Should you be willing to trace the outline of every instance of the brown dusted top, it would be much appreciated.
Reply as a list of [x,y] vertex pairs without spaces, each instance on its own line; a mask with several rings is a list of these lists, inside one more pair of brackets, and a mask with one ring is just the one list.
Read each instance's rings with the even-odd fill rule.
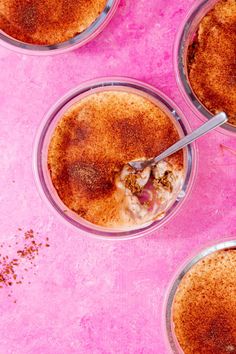
[[105,7],[106,3],[106,0],[33,0],[0,0],[0,29],[2,30],[12,37],[16,39],[30,44],[49,45],[57,44],[63,42],[72,38],[83,31],[91,25],[101,13]]
[[200,24],[197,37],[195,41],[189,48],[188,62],[189,80],[193,90],[200,101],[209,111],[215,114],[221,111],[225,111],[229,118],[229,123],[236,126],[236,0],[219,0],[215,6],[202,20]]
[[197,263],[184,277],[179,286],[174,300],[173,311],[173,317],[176,335],[181,346],[185,354],[199,353],[200,354],[225,354],[236,353],[236,249],[215,252]]
[[[121,171],[125,164],[134,159],[154,157],[179,139],[176,129],[168,116],[149,100],[138,95],[124,92],[117,92],[107,91],[90,95],[74,104],[64,115],[56,128],[49,148],[48,159],[48,164],[53,183],[62,201],[72,210],[92,223],[104,226],[121,225],[120,208],[124,196],[116,186],[116,177]],[[179,171],[183,166],[183,154],[182,150],[168,159]]]

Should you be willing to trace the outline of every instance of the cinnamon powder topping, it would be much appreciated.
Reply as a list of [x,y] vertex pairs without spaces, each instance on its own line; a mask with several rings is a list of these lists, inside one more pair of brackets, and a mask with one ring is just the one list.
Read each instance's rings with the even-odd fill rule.
[[175,332],[180,345],[185,354],[199,353],[200,354],[225,354],[236,353],[236,249],[217,251],[200,261],[185,275],[180,284],[174,300],[173,311],[173,317]]
[[[178,133],[171,119],[157,106],[147,99],[138,95],[125,92],[106,91],[90,95],[74,104],[64,115],[59,122],[55,130],[49,147],[48,158],[48,166],[53,184],[57,191],[60,198],[69,209],[74,211],[89,222],[102,226],[111,227],[122,225],[123,220],[120,214],[120,210],[124,197],[123,192],[116,187],[116,180],[125,165],[130,161],[141,158],[149,158],[157,155],[179,139]],[[180,151],[169,158],[170,163],[178,170],[183,170],[183,152]],[[126,182],[135,193],[139,191],[131,175]]]
[[188,66],[189,80],[193,90],[200,101],[211,113],[215,114],[221,111],[225,111],[229,118],[229,123],[236,126],[236,0],[219,0],[212,10],[204,17],[200,23],[196,39],[189,48],[188,53]]
[[47,0],[1,0],[0,5],[0,29],[12,37],[23,42],[42,45],[51,45],[60,43],[70,39],[83,31],[91,25],[102,12],[104,9],[106,4],[106,0]]

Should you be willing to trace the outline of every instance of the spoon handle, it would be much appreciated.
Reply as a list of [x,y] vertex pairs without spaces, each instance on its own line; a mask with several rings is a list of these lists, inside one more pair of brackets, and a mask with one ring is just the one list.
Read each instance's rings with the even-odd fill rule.
[[157,157],[152,160],[152,164],[155,164],[186,146],[200,137],[204,135],[213,129],[221,125],[227,121],[227,117],[225,113],[221,112],[202,125],[191,133],[186,136],[174,144]]

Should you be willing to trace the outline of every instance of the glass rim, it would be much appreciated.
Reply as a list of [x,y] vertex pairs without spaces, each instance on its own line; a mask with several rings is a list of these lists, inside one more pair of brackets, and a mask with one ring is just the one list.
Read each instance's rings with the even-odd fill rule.
[[50,45],[46,45],[28,44],[30,43],[20,41],[10,36],[6,33],[0,29],[0,44],[8,49],[9,49],[26,54],[35,55],[50,55],[63,53],[80,47],[89,42],[101,32],[111,19],[115,12],[119,4],[120,0],[107,0],[106,5],[102,12],[95,20],[92,24],[83,31],[72,38],[63,42],[56,44]]
[[33,166],[34,176],[37,188],[41,197],[52,210],[63,219],[66,224],[71,226],[75,229],[83,231],[93,237],[107,239],[114,239],[118,240],[125,239],[137,238],[153,232],[166,223],[177,213],[189,195],[195,180],[198,160],[196,145],[192,144],[186,148],[186,168],[185,179],[181,189],[184,193],[184,197],[175,200],[173,204],[167,211],[166,215],[161,220],[157,220],[145,227],[132,230],[115,230],[103,228],[99,228],[91,223],[91,227],[88,227],[75,220],[62,211],[53,198],[47,186],[44,176],[44,168],[41,156],[41,151],[43,150],[45,137],[51,124],[56,116],[63,108],[67,104],[72,100],[84,93],[92,94],[95,89],[101,89],[119,87],[123,87],[128,89],[132,88],[143,92],[156,100],[159,104],[164,103],[172,114],[172,119],[174,119],[185,136],[190,131],[190,127],[186,118],[176,105],[165,95],[153,87],[137,80],[124,77],[106,77],[90,81],[87,81],[70,91],[56,102],[46,114],[42,121],[37,133],[34,145],[33,160]]
[[221,250],[232,249],[236,249],[236,236],[228,238],[219,240],[212,241],[206,245],[202,247],[196,251],[192,252],[178,268],[174,275],[169,283],[164,300],[163,327],[166,345],[170,349],[173,354],[184,354],[181,348],[175,335],[173,327],[172,314],[172,308],[176,292],[181,282],[185,275],[189,272],[191,268],[204,258],[216,252]]
[[[177,35],[175,39],[173,52],[174,68],[175,77],[176,81],[181,93],[185,100],[185,101],[194,114],[203,121],[211,119],[214,115],[202,104],[195,94],[190,85],[183,61],[185,53],[186,47],[186,38],[192,29],[193,22],[197,15],[204,9],[206,10],[201,18],[211,9],[218,0],[202,0],[199,2],[195,2],[190,9],[181,24],[178,30]],[[235,136],[236,131],[236,127],[229,123],[224,123],[221,127],[217,128],[217,131],[224,134]]]

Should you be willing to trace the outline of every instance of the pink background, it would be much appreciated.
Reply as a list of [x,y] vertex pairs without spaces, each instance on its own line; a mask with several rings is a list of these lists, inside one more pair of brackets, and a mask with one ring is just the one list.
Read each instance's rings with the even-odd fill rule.
[[106,354],[114,353],[135,354],[166,354],[161,323],[164,296],[168,284],[176,269],[191,252],[213,240],[236,235],[235,188],[236,140],[214,131],[198,143],[200,159],[198,176],[191,197],[176,218],[161,230],[142,239],[112,242],[92,239],[61,224],[40,199],[34,183],[32,171],[32,148],[36,131],[44,114],[59,97],[83,81],[101,76],[124,75],[139,79],[155,86],[171,97],[184,110],[193,128],[201,123],[193,116],[181,98],[175,83],[172,65],[172,48],[177,29],[194,0],[123,0],[111,23],[95,40],[82,48],[66,54],[52,57],[33,57],[17,54],[2,48],[0,50],[0,114],[1,118],[0,139],[1,166],[0,181],[0,209],[1,239],[10,243],[19,226],[25,230],[32,228],[43,237],[48,236],[50,240],[50,248],[41,251],[37,259],[36,275],[28,273],[26,278],[31,280],[12,287],[14,301],[8,297],[9,289],[0,289],[0,354],[66,354],[83,353]]

